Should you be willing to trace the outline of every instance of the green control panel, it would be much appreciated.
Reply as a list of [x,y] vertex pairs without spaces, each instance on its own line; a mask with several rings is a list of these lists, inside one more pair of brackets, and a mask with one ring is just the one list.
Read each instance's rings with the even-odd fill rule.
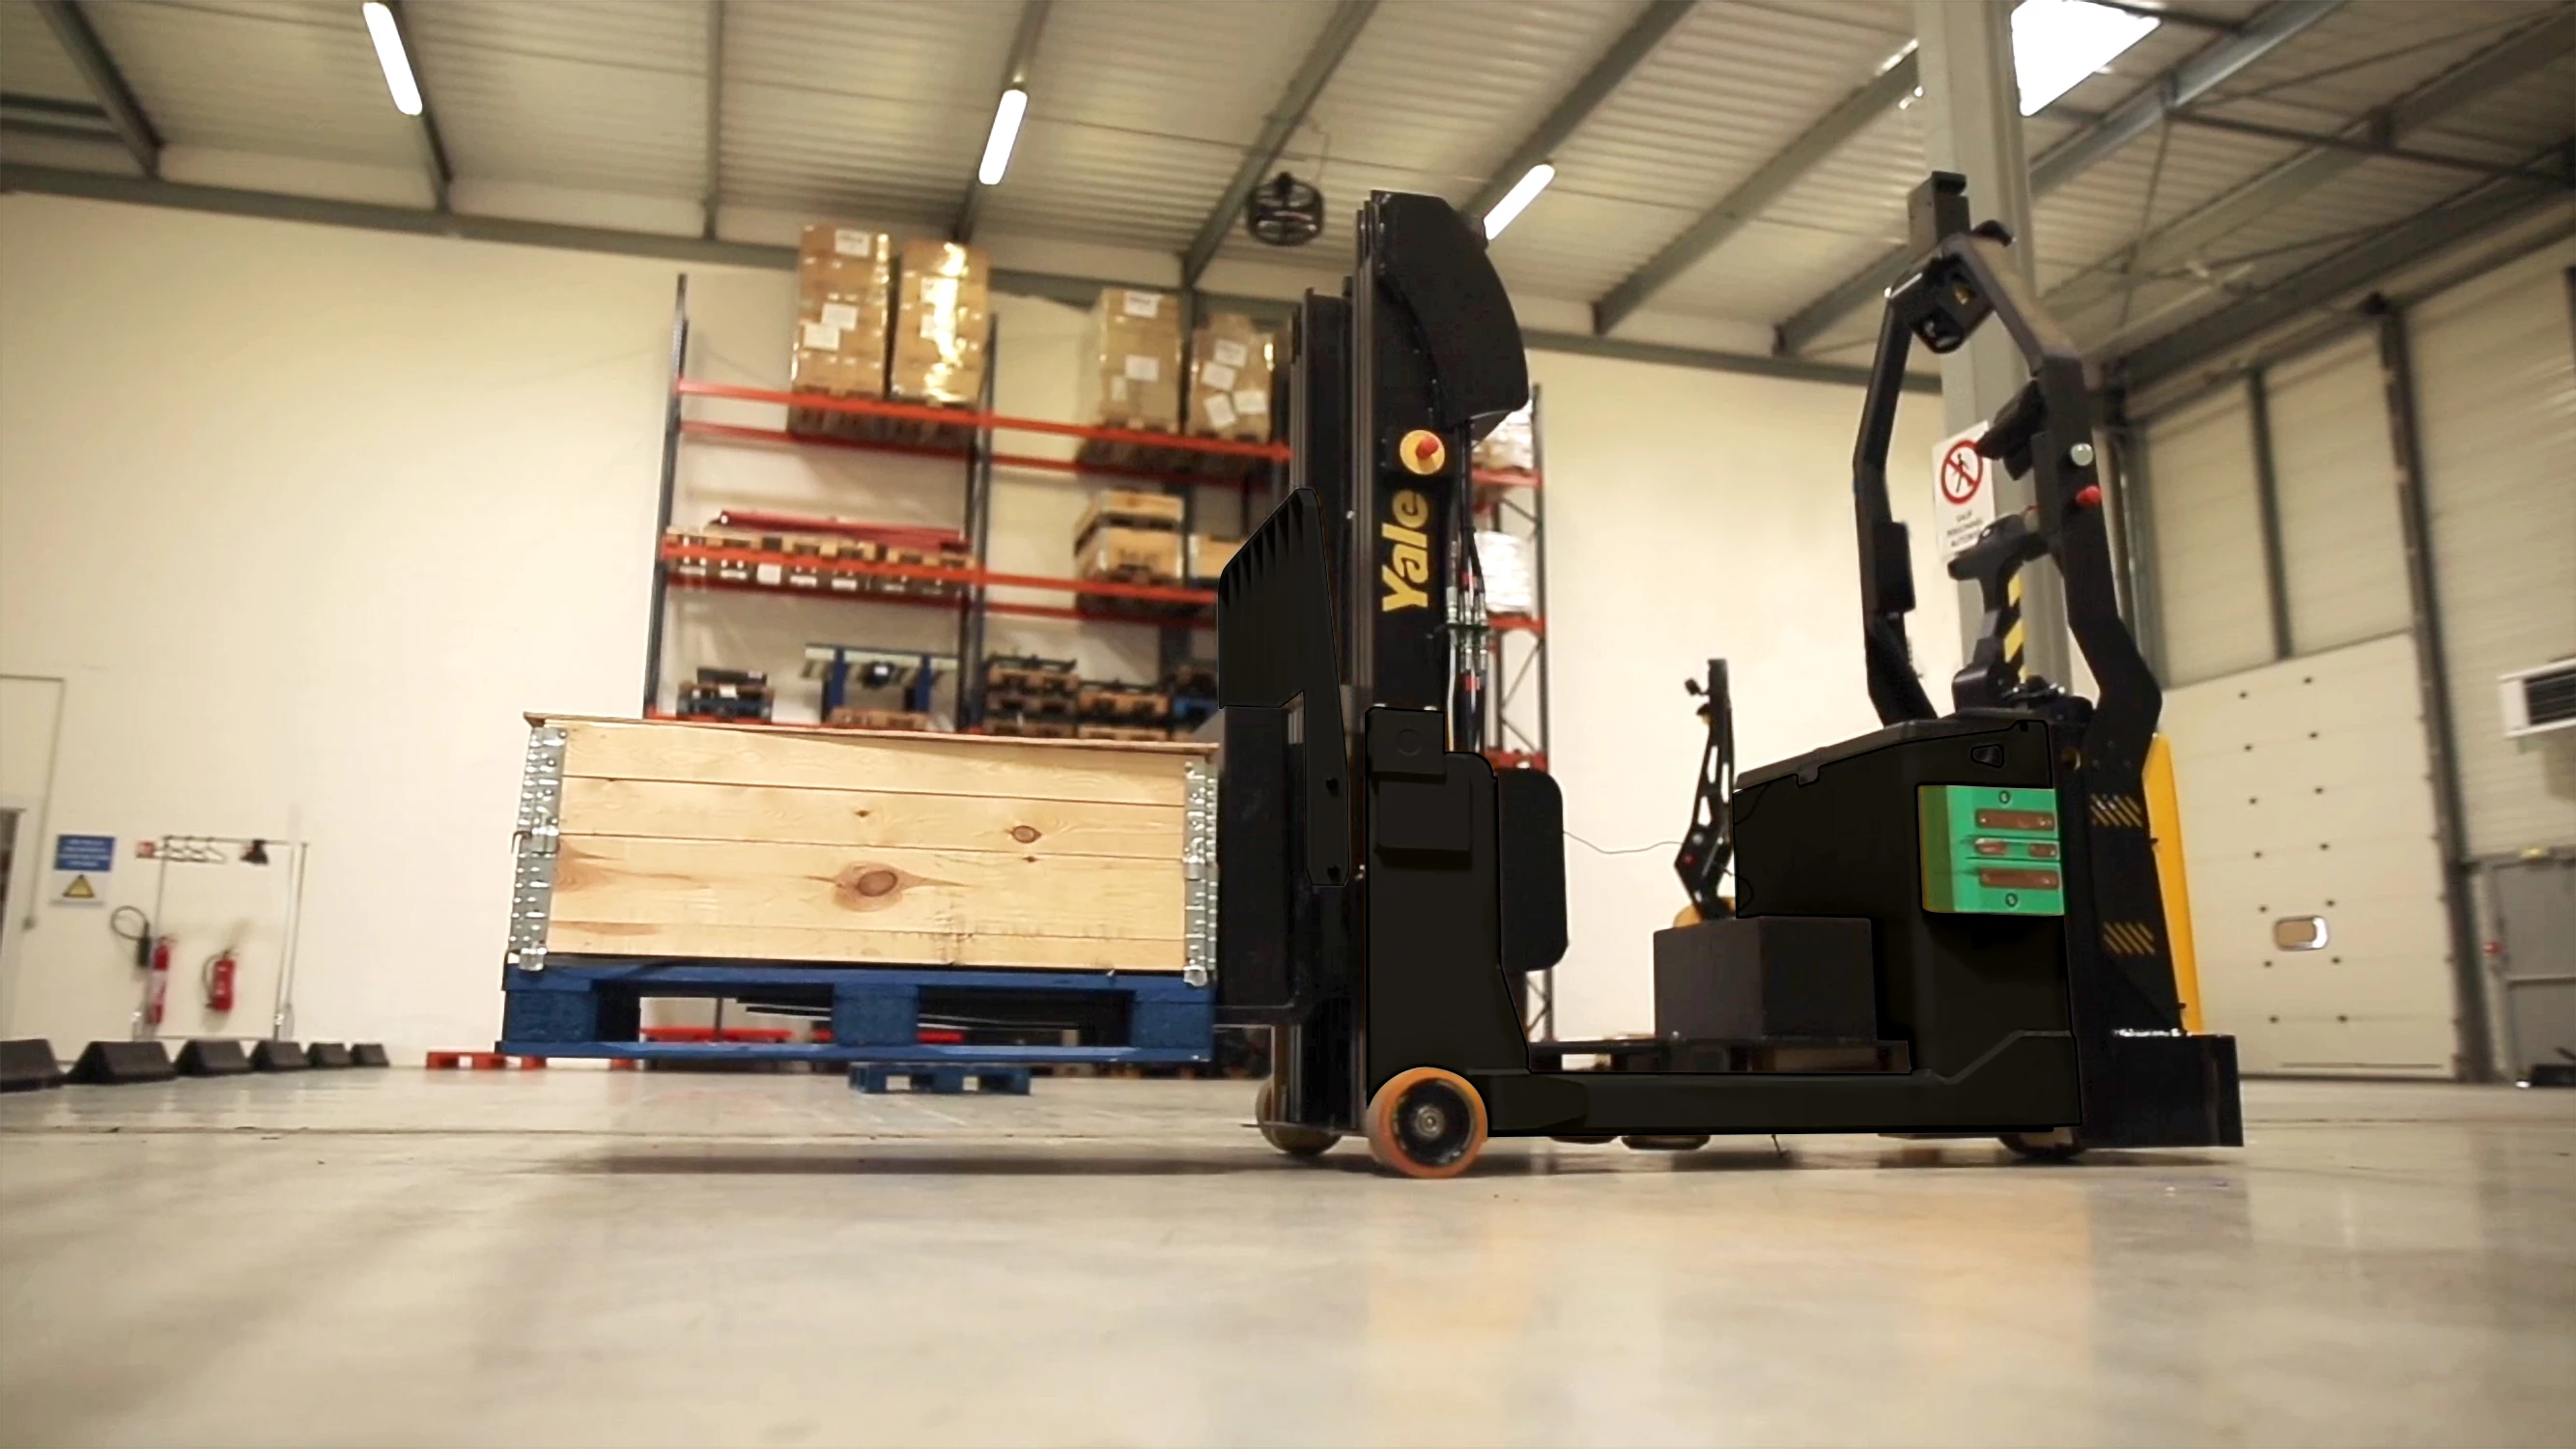
[[2064,876],[2056,792],[2052,789],[1928,785],[1917,788],[1924,906],[1932,912],[2059,916],[2064,915]]

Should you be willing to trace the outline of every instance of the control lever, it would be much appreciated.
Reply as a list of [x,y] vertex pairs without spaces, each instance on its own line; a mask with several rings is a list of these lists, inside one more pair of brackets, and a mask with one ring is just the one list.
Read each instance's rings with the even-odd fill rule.
[[1951,680],[1955,709],[2002,708],[2048,687],[2044,681],[2022,679],[2024,625],[2020,616],[2018,574],[2023,565],[2048,553],[2046,538],[2031,528],[2024,514],[2010,514],[1985,527],[1976,542],[1948,563],[1951,578],[1974,582],[1980,590],[1982,615],[1979,636],[1965,665]]

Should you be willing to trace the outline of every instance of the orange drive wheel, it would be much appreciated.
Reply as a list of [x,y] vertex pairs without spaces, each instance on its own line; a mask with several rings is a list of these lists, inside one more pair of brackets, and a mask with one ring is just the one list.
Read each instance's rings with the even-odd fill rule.
[[1448,1178],[1464,1172],[1480,1153],[1487,1136],[1487,1115],[1480,1096],[1470,1084],[1454,1073],[1431,1067],[1417,1067],[1400,1072],[1380,1087],[1370,1101],[1365,1118],[1365,1131],[1373,1159],[1384,1168],[1414,1178]]
[[1276,1102],[1276,1081],[1265,1081],[1256,1100],[1256,1122],[1264,1139],[1277,1150],[1294,1157],[1309,1158],[1320,1155],[1340,1140],[1340,1134],[1330,1131],[1274,1121]]

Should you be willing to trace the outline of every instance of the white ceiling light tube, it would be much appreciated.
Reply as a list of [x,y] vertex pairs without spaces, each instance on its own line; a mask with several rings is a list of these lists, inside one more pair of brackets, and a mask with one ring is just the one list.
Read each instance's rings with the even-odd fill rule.
[[403,115],[417,117],[423,114],[422,96],[406,52],[401,31],[389,6],[376,0],[368,0],[361,9],[393,102]]
[[2080,0],[2024,0],[2012,13],[2013,48],[2022,116],[2036,114],[2158,28],[2162,22],[2155,18]]
[[1028,93],[1016,85],[1002,93],[978,170],[978,181],[985,186],[999,185],[1006,174],[1028,104]]
[[1488,240],[1500,235],[1504,229],[1522,213],[1553,180],[1557,170],[1552,163],[1543,161],[1531,167],[1503,196],[1483,218],[1483,229]]

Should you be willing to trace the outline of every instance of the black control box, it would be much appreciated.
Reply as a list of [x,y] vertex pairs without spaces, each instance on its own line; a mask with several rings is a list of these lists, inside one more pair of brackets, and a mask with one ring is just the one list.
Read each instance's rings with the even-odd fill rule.
[[1878,1040],[1872,922],[1860,917],[1776,916],[1723,919],[1657,931],[1654,937],[1656,1035],[1666,1041],[1782,1042],[1870,1044]]

